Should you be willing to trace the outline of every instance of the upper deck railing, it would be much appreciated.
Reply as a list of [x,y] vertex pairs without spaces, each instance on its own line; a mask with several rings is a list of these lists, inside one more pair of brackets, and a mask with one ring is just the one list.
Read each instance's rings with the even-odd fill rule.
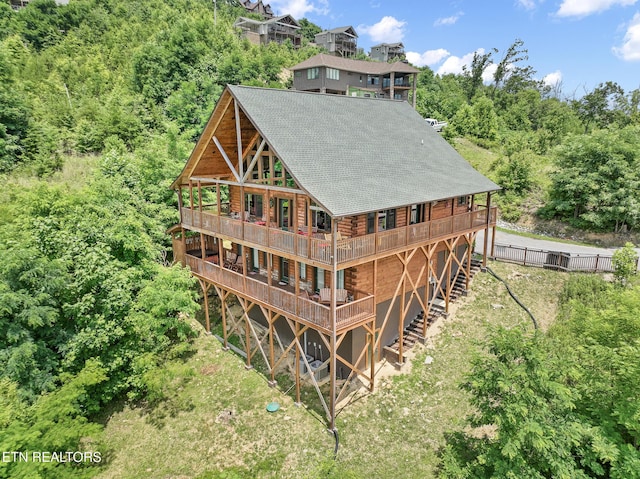
[[[495,225],[497,210],[494,206],[490,210],[482,209],[427,222],[419,223],[367,235],[341,239],[337,241],[337,264],[345,264],[382,253],[394,251],[414,244],[427,242],[482,229],[488,225]],[[303,234],[240,220],[210,212],[197,210],[184,207],[181,211],[182,224],[185,228],[198,230],[207,233],[217,234],[261,247],[268,247],[272,249],[327,265],[332,263],[332,249],[330,239],[310,237]],[[487,223],[487,211],[490,215]]]

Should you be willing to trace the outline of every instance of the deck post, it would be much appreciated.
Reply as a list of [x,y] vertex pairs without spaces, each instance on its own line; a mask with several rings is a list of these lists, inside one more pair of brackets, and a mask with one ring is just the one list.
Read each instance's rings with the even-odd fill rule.
[[404,363],[403,359],[404,325],[406,311],[405,299],[406,293],[406,287],[407,263],[407,253],[405,251],[403,264],[401,293],[400,310],[398,325],[398,333],[399,337],[398,344],[398,360],[396,366],[397,368],[401,368]]
[[451,246],[453,240],[448,240],[445,242],[447,245],[448,255],[446,260],[447,266],[447,270],[446,272],[447,278],[445,298],[445,312],[449,313],[451,282],[452,256],[454,253]]
[[227,292],[221,288],[217,291],[221,300],[221,317],[223,329],[223,350],[229,350],[228,337],[227,325],[226,316],[226,304]]
[[486,268],[487,262],[488,242],[490,219],[491,197],[491,192],[487,192],[487,200],[485,208],[486,208],[486,221],[484,237],[483,258],[482,264],[483,268]]
[[336,331],[337,327],[336,320],[336,301],[337,279],[337,227],[338,223],[337,218],[331,216],[331,228],[332,232],[331,239],[331,249],[332,253],[331,260],[331,304],[330,309],[331,327],[330,350],[330,431],[336,431],[335,421],[336,413],[336,371],[337,367],[336,354]]
[[467,239],[467,261],[465,274],[466,278],[465,283],[465,294],[467,294],[466,291],[468,291],[470,286],[470,280],[471,274],[470,272],[471,268],[471,264],[473,249],[473,242],[472,238],[473,234],[469,232]]

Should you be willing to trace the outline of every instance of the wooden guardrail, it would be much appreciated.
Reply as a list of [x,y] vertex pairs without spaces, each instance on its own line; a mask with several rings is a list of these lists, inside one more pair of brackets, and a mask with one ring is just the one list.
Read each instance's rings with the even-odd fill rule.
[[[296,295],[290,292],[275,286],[271,286],[261,281],[213,264],[186,253],[185,257],[186,265],[196,274],[238,293],[263,302],[286,313],[295,315],[302,320],[315,325],[327,331],[331,331],[330,307]],[[374,297],[365,293],[359,293],[360,298],[336,307],[336,326],[338,330],[345,328],[355,323],[373,316],[375,309]]]
[[[411,245],[411,244],[433,240],[484,228],[487,224],[494,225],[496,220],[496,207],[489,209],[482,209],[441,219],[396,228],[374,234],[341,239],[337,241],[337,263],[341,264]],[[306,258],[320,263],[331,264],[333,254],[330,240],[312,237],[273,227],[269,227],[207,212],[183,207],[181,211],[183,225],[188,228],[193,228],[204,232],[219,233],[225,236],[242,240],[262,246],[268,246],[276,250]]]

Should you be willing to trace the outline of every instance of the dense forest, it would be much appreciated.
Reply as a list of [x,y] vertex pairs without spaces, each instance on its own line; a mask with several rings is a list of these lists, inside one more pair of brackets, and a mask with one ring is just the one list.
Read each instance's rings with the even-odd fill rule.
[[[302,19],[305,46],[295,50],[291,44],[255,46],[240,38],[231,25],[244,10],[231,1],[184,0],[129,2],[118,0],[76,0],[57,6],[54,0],[32,0],[26,8],[14,11],[7,2],[0,2],[0,181],[0,248],[0,443],[2,451],[91,451],[90,437],[99,442],[100,427],[93,419],[115,400],[152,401],[161,396],[157,372],[163,361],[190,353],[190,339],[196,334],[185,318],[198,310],[197,291],[188,272],[172,264],[167,228],[177,222],[177,199],[168,186],[178,174],[226,83],[286,88],[292,83],[286,69],[320,51],[308,42],[321,27]],[[443,135],[456,146],[462,139],[494,152],[492,161],[474,165],[505,188],[498,200],[504,218],[514,222],[526,215],[558,219],[576,227],[605,232],[634,233],[640,226],[640,90],[626,92],[612,81],[571,99],[536,80],[524,43],[516,38],[513,44],[476,57],[462,75],[437,76],[426,66],[418,76],[417,107],[420,114],[450,122]],[[577,372],[553,368],[560,359],[544,364],[554,373],[539,385],[560,395],[557,411],[574,410],[576,432],[562,441],[603,445],[584,460],[598,477],[608,477],[604,465],[622,457],[638,471],[638,394],[622,386],[638,382],[638,370],[611,369],[606,372],[623,388],[610,393],[613,405],[618,395],[635,394],[635,402],[622,412],[605,404],[597,412],[556,386],[583,378]],[[598,318],[604,318],[594,301],[581,308],[567,299],[566,322],[548,342],[526,342],[511,354],[536,360],[548,349],[567,349],[577,327],[591,327],[598,338]],[[592,349],[576,349],[572,358],[578,365],[592,354],[612,354],[616,365],[638,360],[637,327],[628,322],[607,345],[589,344]],[[0,477],[72,477],[93,475],[92,467],[61,467],[53,462],[10,462],[0,466]],[[601,417],[605,412],[619,421],[616,438],[627,448],[614,451],[606,436],[594,436],[579,419]],[[637,288],[614,293],[597,283],[602,294],[621,294],[628,311],[639,311]],[[508,336],[497,339],[491,348],[513,349],[520,341]],[[482,76],[491,61],[499,65],[491,83],[482,82]],[[590,375],[583,388],[602,389],[606,386]],[[448,458],[452,471],[456,462],[453,451]],[[486,450],[477,456],[487,457],[496,450]],[[482,392],[482,383],[468,386]],[[556,427],[544,417],[545,427]]]

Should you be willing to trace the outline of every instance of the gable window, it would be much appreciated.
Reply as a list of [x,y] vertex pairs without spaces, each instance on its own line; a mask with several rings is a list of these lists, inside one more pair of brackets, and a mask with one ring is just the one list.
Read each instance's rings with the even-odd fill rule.
[[318,79],[319,77],[319,68],[317,67],[312,67],[314,68],[309,68],[307,71],[307,79]]
[[326,72],[327,76],[327,79],[338,80],[339,80],[339,75],[340,71],[337,69],[331,68],[327,68]]

